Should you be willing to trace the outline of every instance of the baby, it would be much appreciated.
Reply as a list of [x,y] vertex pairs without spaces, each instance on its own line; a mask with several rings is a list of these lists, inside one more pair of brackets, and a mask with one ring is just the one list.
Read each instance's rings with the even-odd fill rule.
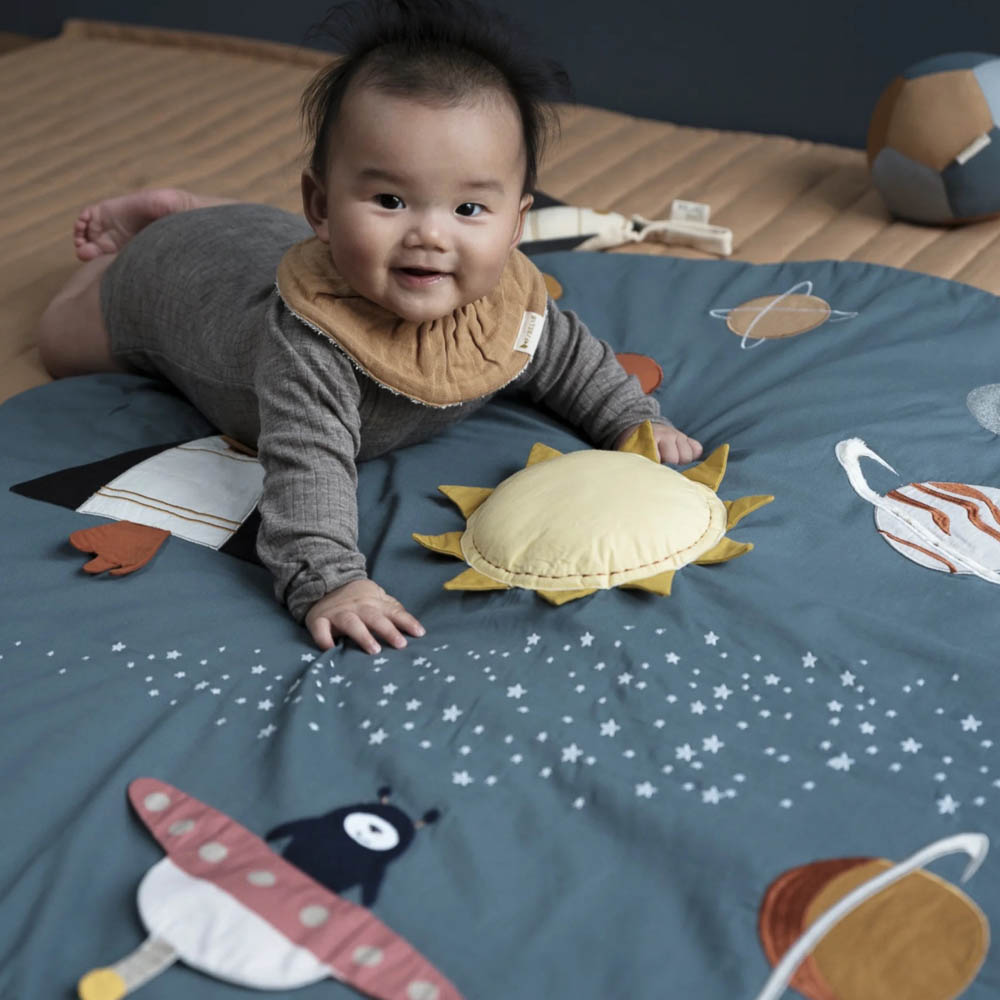
[[368,577],[357,544],[356,463],[425,438],[474,412],[504,387],[521,391],[573,424],[600,447],[619,447],[638,424],[651,419],[662,460],[678,464],[699,458],[702,446],[663,420],[657,405],[620,366],[611,349],[547,296],[542,275],[516,247],[530,206],[555,72],[504,37],[502,24],[463,0],[372,0],[334,9],[327,24],[351,14],[337,39],[346,55],[316,77],[302,98],[313,153],[300,181],[304,219],[279,210],[167,189],[126,195],[83,209],[73,237],[82,265],[42,315],[38,335],[43,361],[55,377],[99,371],[134,371],[169,379],[222,432],[256,449],[265,472],[257,553],[274,576],[276,593],[324,651],[343,635],[374,654],[381,640],[399,649],[425,629],[402,605]]

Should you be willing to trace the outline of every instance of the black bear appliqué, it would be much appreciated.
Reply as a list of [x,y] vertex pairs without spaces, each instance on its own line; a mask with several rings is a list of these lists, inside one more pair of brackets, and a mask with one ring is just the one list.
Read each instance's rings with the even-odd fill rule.
[[362,904],[368,908],[375,903],[388,864],[403,853],[411,843],[417,829],[439,819],[439,810],[431,809],[415,822],[402,810],[388,803],[391,788],[383,787],[377,791],[378,801],[340,807],[320,816],[292,821],[279,825],[266,834],[266,839],[291,838],[282,851],[285,859],[334,892],[339,893],[354,886],[360,886]]

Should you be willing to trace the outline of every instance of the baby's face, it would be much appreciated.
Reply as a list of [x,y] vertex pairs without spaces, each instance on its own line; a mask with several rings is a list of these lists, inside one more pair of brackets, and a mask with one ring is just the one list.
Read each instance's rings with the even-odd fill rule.
[[531,196],[522,196],[524,169],[523,140],[519,116],[509,100],[487,95],[457,107],[442,108],[383,93],[368,86],[347,91],[332,137],[327,175],[320,186],[307,174],[302,180],[306,215],[320,239],[328,244],[333,265],[357,293],[414,323],[439,318],[491,291],[497,285],[510,251],[517,242]]

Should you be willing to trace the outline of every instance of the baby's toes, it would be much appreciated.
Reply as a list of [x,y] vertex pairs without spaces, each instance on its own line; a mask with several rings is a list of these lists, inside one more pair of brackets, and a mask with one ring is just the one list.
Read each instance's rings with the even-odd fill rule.
[[74,223],[73,230],[75,237],[87,239],[90,226],[93,219],[92,207],[89,206],[81,211]]

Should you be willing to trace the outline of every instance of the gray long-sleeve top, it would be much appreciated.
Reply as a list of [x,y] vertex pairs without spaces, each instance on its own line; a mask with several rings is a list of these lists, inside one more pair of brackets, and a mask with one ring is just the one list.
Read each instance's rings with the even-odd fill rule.
[[[274,576],[276,595],[299,621],[324,594],[365,575],[365,560],[357,546],[357,463],[426,438],[482,407],[491,396],[444,408],[427,407],[385,389],[357,369],[329,339],[310,329],[287,309],[274,287],[274,270],[287,247],[308,235],[302,219],[262,206],[228,205],[165,217],[140,232],[120,254],[102,281],[102,305],[115,356],[135,369],[168,378],[223,432],[257,448],[265,473],[257,554]],[[562,311],[549,299],[544,333],[532,361],[510,385],[578,427],[596,446],[609,447],[623,430],[646,419],[664,422],[657,405],[619,365],[610,346],[594,337],[572,311]]]

